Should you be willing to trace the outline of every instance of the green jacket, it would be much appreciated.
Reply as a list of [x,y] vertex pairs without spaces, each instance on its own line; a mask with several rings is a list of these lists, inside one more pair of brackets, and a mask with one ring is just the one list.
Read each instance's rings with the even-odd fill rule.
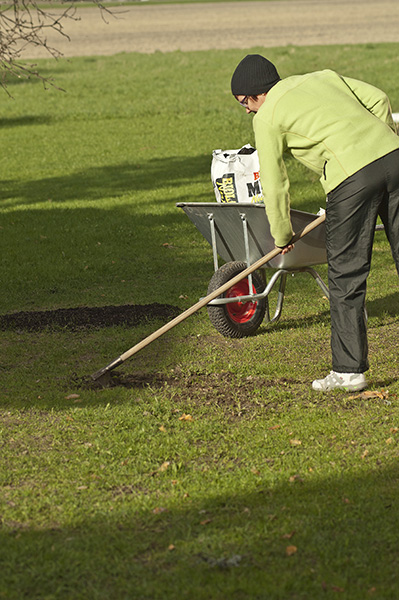
[[293,236],[289,211],[290,206],[289,181],[282,155],[287,152],[319,175],[324,190],[326,195],[347,178],[365,166],[399,147],[399,142],[388,98],[382,91],[366,83],[341,76],[329,69],[304,75],[292,76],[280,81],[269,91],[263,104],[254,117],[253,124],[260,165],[260,175],[267,215],[276,245],[285,246]]

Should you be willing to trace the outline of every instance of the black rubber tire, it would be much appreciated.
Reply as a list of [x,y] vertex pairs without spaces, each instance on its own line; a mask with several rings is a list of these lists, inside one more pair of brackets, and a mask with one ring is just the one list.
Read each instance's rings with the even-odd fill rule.
[[[267,305],[267,298],[258,300],[254,303],[248,302],[244,304],[237,303],[212,306],[208,304],[207,308],[209,317],[212,324],[224,337],[239,338],[245,337],[254,333],[260,326],[264,318]],[[208,294],[212,293],[231,279],[247,268],[246,262],[228,262],[216,271],[210,281],[208,288]],[[248,279],[244,279],[239,284],[222,294],[222,297],[226,297],[241,289],[241,295],[248,293]],[[265,288],[265,284],[262,277],[258,271],[252,274],[252,284],[257,293],[261,293]],[[237,314],[234,313],[237,307]],[[246,289],[242,289],[243,285]]]

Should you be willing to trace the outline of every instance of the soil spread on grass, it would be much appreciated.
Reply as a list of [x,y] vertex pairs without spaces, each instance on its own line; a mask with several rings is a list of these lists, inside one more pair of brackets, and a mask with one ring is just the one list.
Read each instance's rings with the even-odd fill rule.
[[100,328],[116,326],[134,327],[152,320],[167,321],[177,316],[180,311],[178,307],[165,304],[154,303],[146,305],[132,305],[66,308],[44,311],[28,311],[12,313],[0,316],[0,330],[10,330],[36,332],[47,329],[54,330],[60,329],[67,330],[76,330],[84,328]]
[[195,373],[184,373],[177,367],[165,373],[155,372],[138,372],[110,371],[104,380],[93,380],[90,376],[80,377],[76,376],[73,381],[75,388],[85,390],[100,390],[106,388],[121,387],[131,389],[147,388],[172,390],[177,413],[181,404],[187,410],[189,406],[202,405],[207,405],[221,409],[232,418],[246,414],[253,414],[259,406],[278,409],[278,402],[274,399],[268,399],[266,394],[264,399],[259,399],[258,390],[283,386],[287,388],[287,405],[290,387],[299,386],[302,382],[295,379],[280,378],[269,380],[261,376],[238,377],[232,373],[224,371],[216,373],[199,372]]

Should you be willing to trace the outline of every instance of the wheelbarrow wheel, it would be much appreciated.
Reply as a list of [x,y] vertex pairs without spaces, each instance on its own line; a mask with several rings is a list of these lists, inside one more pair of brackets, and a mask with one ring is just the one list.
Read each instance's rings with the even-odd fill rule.
[[[210,320],[213,325],[224,337],[239,338],[251,335],[258,329],[264,319],[267,303],[267,299],[261,299],[254,302],[244,302],[228,303],[221,305],[208,305],[207,309]],[[212,293],[231,279],[247,268],[246,262],[228,262],[216,271],[210,281],[208,288],[208,294]],[[238,296],[248,295],[249,291],[248,277],[237,283],[224,293],[221,297],[230,298]],[[255,271],[252,275],[252,293],[261,293],[265,286],[264,282],[259,272]]]

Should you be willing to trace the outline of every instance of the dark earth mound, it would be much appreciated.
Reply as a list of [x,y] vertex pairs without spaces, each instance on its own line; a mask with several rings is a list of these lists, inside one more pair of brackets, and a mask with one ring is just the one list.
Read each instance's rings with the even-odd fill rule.
[[44,311],[30,311],[13,313],[0,316],[0,330],[40,331],[44,329],[60,329],[75,330],[83,328],[101,328],[115,326],[135,327],[147,321],[158,319],[163,321],[167,321],[177,316],[180,311],[177,307],[165,304],[154,303],[147,305],[133,305],[90,307],[82,307]]

